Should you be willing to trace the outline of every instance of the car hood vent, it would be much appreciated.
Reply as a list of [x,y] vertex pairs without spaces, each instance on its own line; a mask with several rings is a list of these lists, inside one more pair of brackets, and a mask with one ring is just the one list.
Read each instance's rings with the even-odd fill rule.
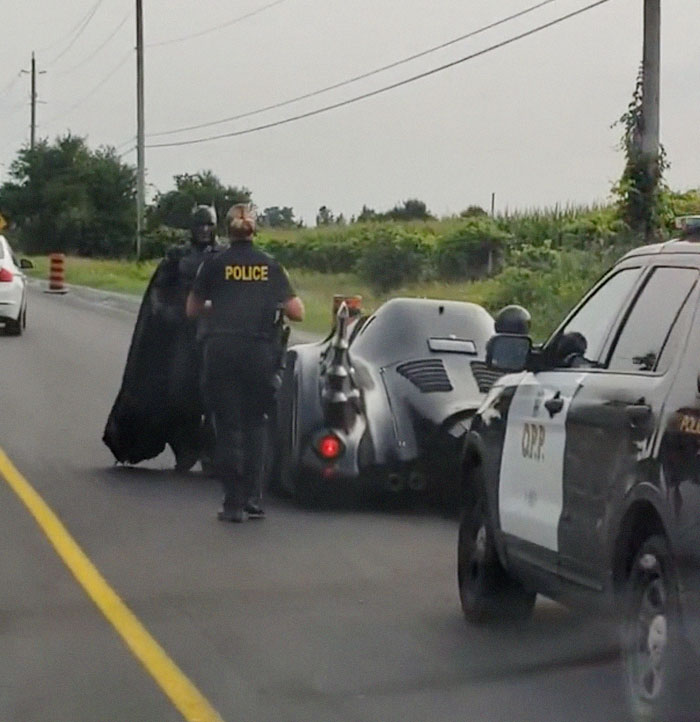
[[442,359],[421,359],[423,360],[410,361],[397,366],[397,372],[406,378],[424,393],[443,392],[448,392],[454,390],[451,384],[443,363]]
[[472,361],[471,366],[472,372],[477,383],[480,393],[488,393],[495,382],[503,375],[500,371],[488,368],[486,363],[479,361]]

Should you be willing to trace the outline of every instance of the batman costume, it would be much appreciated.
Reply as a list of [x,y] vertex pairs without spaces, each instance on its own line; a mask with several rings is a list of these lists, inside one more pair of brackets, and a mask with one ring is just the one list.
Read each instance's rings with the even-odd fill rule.
[[201,364],[197,325],[185,317],[185,303],[198,269],[202,262],[220,249],[215,240],[216,214],[211,206],[199,206],[194,209],[191,220],[192,237],[189,244],[171,248],[155,270],[143,297],[130,345],[121,387],[107,420],[103,438],[118,462],[132,464],[158,456],[168,444],[176,457],[176,470],[188,471],[202,456],[206,457],[207,427],[204,423],[199,377]]

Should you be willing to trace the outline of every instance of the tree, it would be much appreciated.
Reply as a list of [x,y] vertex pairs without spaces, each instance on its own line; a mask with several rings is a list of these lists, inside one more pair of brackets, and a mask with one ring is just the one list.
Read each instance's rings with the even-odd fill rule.
[[289,207],[272,206],[264,209],[263,213],[259,215],[258,220],[259,225],[274,228],[291,228],[300,227],[300,223],[295,220],[293,208]]
[[25,251],[32,253],[63,251],[87,255],[115,256],[130,252],[134,244],[136,176],[135,168],[121,162],[113,147],[104,147],[92,152],[83,138],[68,133],[51,144],[45,139],[38,142],[33,150],[28,147],[21,148],[10,168],[10,180],[0,187],[0,212],[9,218],[18,231],[20,243]]
[[231,206],[237,203],[249,203],[251,198],[251,193],[246,187],[225,186],[211,170],[205,170],[192,174],[185,173],[174,176],[175,189],[156,196],[154,207],[149,211],[148,222],[149,230],[163,225],[175,228],[188,229],[190,224],[190,215],[194,206],[201,204],[214,205],[217,213],[219,232],[225,234],[225,216]]
[[379,215],[375,210],[370,208],[366,205],[363,205],[361,213],[357,217],[356,221],[361,223],[366,222],[377,220],[379,219]]
[[365,205],[357,218],[357,222],[384,221],[390,220],[397,221],[426,220],[435,220],[428,210],[425,202],[418,199],[408,199],[402,203],[395,205],[392,209],[385,213],[379,213]]
[[419,220],[434,220],[434,216],[430,214],[425,203],[418,199],[409,199],[400,204],[395,205],[386,215],[389,219],[398,221]]
[[316,216],[316,226],[327,226],[335,223],[335,219],[331,209],[324,205],[320,207],[318,212]]
[[481,207],[477,205],[471,205],[459,213],[461,218],[479,217],[483,217],[488,215],[486,211]]
[[663,181],[663,175],[668,166],[664,147],[660,146],[658,160],[651,168],[642,150],[643,118],[642,106],[643,92],[643,71],[640,67],[632,99],[627,110],[614,125],[623,125],[623,135],[620,146],[624,153],[626,161],[622,176],[613,189],[613,193],[617,198],[618,209],[623,220],[633,232],[649,239],[660,236],[660,230],[666,220],[665,215],[669,213],[667,200],[668,190]]

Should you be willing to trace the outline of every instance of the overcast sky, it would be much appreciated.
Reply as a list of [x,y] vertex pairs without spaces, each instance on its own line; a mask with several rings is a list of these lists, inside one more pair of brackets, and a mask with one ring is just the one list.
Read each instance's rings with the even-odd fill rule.
[[[173,188],[173,174],[211,168],[226,184],[248,186],[258,206],[289,205],[311,225],[321,204],[350,216],[366,204],[381,211],[410,197],[422,198],[436,215],[455,213],[473,203],[487,207],[494,191],[498,210],[605,200],[624,162],[617,146],[621,130],[609,127],[629,103],[642,53],[642,0],[611,0],[606,4],[524,40],[400,88],[318,116],[244,136],[179,147],[146,150],[148,193]],[[146,50],[146,134],[224,118],[309,92],[427,49],[535,4],[536,0],[285,0],[249,18],[181,42],[159,43],[210,30],[269,4],[274,0],[143,0]],[[129,152],[136,132],[134,0],[3,0],[0,58],[0,180],[7,179],[7,166],[29,135],[29,75],[17,76],[35,49],[39,76],[38,136],[52,138],[68,130],[87,137],[91,147],[109,143]],[[667,179],[676,190],[700,186],[700,46],[697,42],[700,14],[699,0],[662,1],[661,133],[671,164]],[[588,4],[593,0],[557,0],[539,10],[483,34],[341,89],[246,119],[174,135],[147,138],[148,143],[190,139],[247,128],[344,100],[462,57]],[[94,14],[79,36],[73,30],[93,9]],[[135,163],[134,151],[125,158]]]

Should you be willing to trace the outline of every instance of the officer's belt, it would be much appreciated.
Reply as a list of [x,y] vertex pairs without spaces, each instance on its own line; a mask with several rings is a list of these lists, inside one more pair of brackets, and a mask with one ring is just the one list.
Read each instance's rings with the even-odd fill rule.
[[276,333],[275,335],[274,329],[268,332],[262,331],[257,332],[244,330],[218,330],[214,329],[206,332],[206,339],[213,337],[221,337],[238,338],[244,340],[257,340],[274,341]]

